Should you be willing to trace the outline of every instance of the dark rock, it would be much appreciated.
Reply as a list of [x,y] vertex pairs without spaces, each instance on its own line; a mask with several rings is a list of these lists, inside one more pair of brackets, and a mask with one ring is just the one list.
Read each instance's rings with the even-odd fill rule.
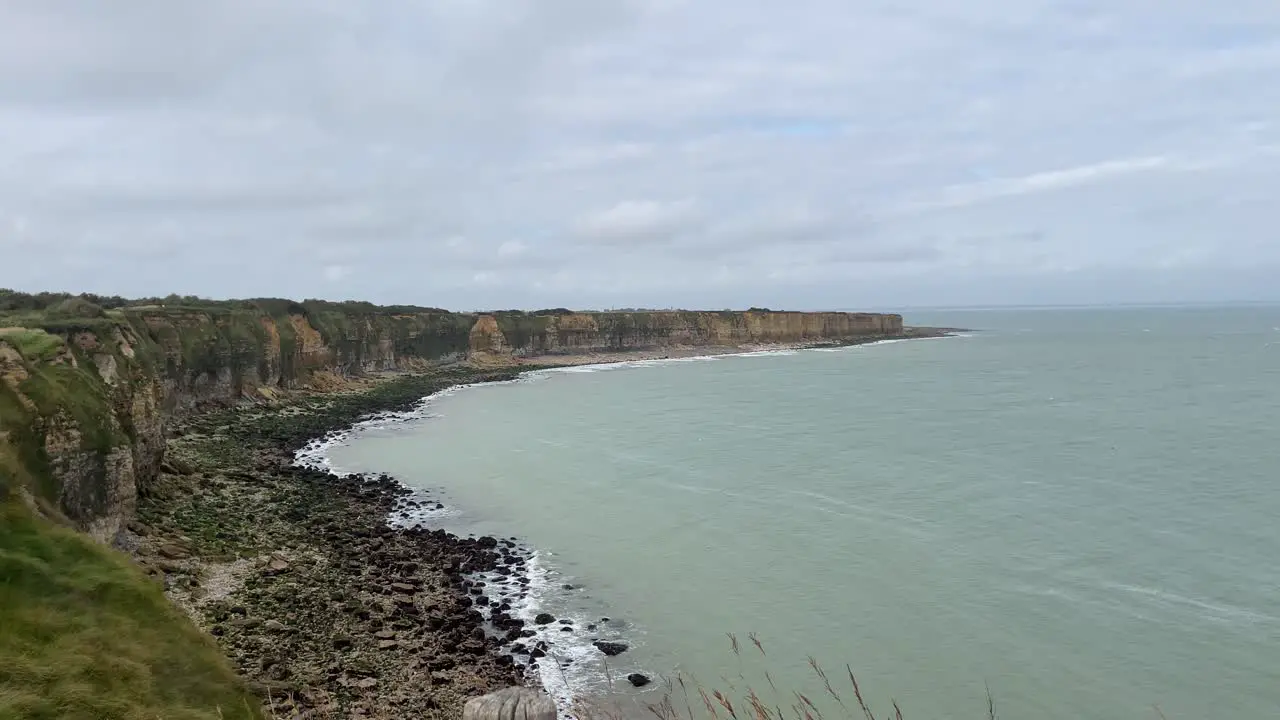
[[542,625],[550,624],[555,622],[555,617],[546,612],[537,614],[534,620],[535,624]]
[[347,637],[340,636],[334,638],[332,642],[333,647],[337,650],[347,650],[353,648],[353,641]]
[[616,656],[626,651],[629,647],[625,643],[612,641],[603,641],[597,640],[592,644],[606,656]]
[[627,676],[627,680],[636,688],[643,687],[650,684],[651,680],[646,676],[640,673],[632,673]]

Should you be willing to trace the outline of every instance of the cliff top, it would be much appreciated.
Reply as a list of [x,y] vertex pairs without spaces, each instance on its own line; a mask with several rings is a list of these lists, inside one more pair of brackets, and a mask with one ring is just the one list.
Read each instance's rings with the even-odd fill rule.
[[237,311],[250,311],[275,316],[293,314],[306,316],[313,313],[333,312],[390,315],[405,314],[496,315],[549,316],[581,314],[634,313],[677,313],[686,312],[718,314],[765,313],[806,315],[807,311],[773,309],[753,306],[746,309],[645,308],[572,309],[561,307],[529,310],[512,308],[489,310],[454,311],[436,307],[409,305],[379,305],[365,301],[333,301],[317,299],[294,300],[279,298],[211,299],[173,294],[164,297],[128,298],[87,293],[50,292],[28,293],[0,287],[0,326],[40,326],[73,320],[118,317],[120,311],[155,312],[203,312],[216,314]]

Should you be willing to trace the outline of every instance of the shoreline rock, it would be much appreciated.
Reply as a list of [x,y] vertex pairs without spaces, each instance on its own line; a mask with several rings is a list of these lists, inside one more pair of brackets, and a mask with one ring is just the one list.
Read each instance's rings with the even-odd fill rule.
[[[511,551],[496,538],[461,538],[441,530],[393,527],[386,521],[411,492],[389,475],[338,476],[292,465],[293,453],[314,439],[346,428],[368,412],[409,409],[429,392],[466,381],[492,379],[492,373],[444,373],[365,400],[317,397],[271,413],[258,408],[220,412],[190,419],[169,441],[171,453],[190,474],[166,474],[142,495],[137,527],[149,533],[130,538],[139,561],[166,584],[168,595],[211,635],[277,718],[305,713],[457,719],[466,700],[507,686],[527,684],[519,660],[503,647],[509,640],[486,633],[487,620],[479,609],[470,573],[503,569]],[[504,627],[519,634],[523,621],[503,616]]]

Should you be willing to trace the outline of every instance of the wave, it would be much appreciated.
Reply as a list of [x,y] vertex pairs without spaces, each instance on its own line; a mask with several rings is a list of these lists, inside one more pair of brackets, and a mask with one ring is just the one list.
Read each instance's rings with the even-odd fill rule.
[[851,351],[874,346],[894,344],[923,339],[936,339],[934,338],[889,338],[891,339],[879,340],[867,343],[854,344],[835,347],[823,347],[809,348],[808,350],[814,352],[834,353]]
[[[571,596],[582,591],[583,587],[564,583],[564,579],[547,559],[550,554],[539,550],[527,550],[524,574],[505,576],[495,573],[478,573],[473,579],[485,582],[486,592],[492,596],[497,594],[487,588],[496,588],[500,594],[511,598],[509,615],[525,621],[525,628],[535,633],[522,641],[529,647],[545,648],[546,656],[538,662],[534,670],[543,687],[556,703],[561,715],[567,717],[576,698],[597,694],[609,685],[610,677],[603,655],[592,643],[596,640],[618,641],[624,639],[630,645],[635,646],[635,634],[621,635],[626,623],[602,617],[583,608],[568,609]],[[535,622],[539,614],[555,609],[555,621],[540,625]],[[568,633],[561,628],[573,628]]]
[[[1212,601],[1194,597],[1155,587],[1084,577],[1059,576],[1058,580],[1069,580],[1069,587],[1060,584],[1020,583],[1011,587],[1014,591],[1061,600],[1078,607],[1091,607],[1103,613],[1118,613],[1153,622],[1167,622],[1170,612],[1177,617],[1177,622],[1198,621],[1215,625],[1248,626],[1280,624],[1280,618],[1262,611],[1221,601]],[[1163,613],[1164,619],[1157,618]]]
[[1098,586],[1111,590],[1139,597],[1154,605],[1168,609],[1183,610],[1192,610],[1200,619],[1218,622],[1226,622],[1256,624],[1280,624],[1280,618],[1261,611],[1220,601],[1211,601],[1185,595],[1159,588],[1108,581],[1101,581]]

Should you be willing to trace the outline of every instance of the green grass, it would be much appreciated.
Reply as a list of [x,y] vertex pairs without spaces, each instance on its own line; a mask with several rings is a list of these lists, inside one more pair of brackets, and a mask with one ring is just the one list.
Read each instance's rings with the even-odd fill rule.
[[29,360],[38,361],[50,360],[56,356],[59,350],[63,348],[65,344],[61,337],[49,334],[40,329],[24,328],[5,328],[0,330],[0,339],[10,344],[22,355]]
[[258,702],[248,694],[212,641],[199,632],[163,595],[160,588],[125,557],[81,535],[33,516],[14,496],[0,502],[0,719],[171,720],[259,719]]

